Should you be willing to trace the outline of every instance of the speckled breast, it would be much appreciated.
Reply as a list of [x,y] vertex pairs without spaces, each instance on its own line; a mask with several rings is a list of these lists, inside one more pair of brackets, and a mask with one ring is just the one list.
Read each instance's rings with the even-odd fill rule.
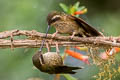
[[[52,26],[56,28],[56,29],[59,33],[70,34],[72,34],[75,30],[77,32],[78,29],[79,31],[79,25],[78,25],[74,22],[66,21],[68,22],[62,21],[57,22],[59,21],[55,22]],[[74,27],[73,28],[73,26],[74,26]]]

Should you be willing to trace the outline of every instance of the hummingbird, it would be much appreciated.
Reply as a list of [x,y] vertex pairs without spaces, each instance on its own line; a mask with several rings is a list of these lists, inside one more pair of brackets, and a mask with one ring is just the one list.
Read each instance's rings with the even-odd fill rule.
[[43,72],[45,72],[49,74],[57,74],[61,73],[68,74],[73,74],[77,73],[71,70],[83,69],[81,68],[83,67],[73,67],[64,65],[63,62],[62,57],[56,52],[48,52],[43,54],[43,53],[40,52],[42,51],[39,51],[33,55],[32,59],[34,66],[38,69]]
[[103,36],[103,34],[95,29],[82,19],[80,18],[78,18],[74,16],[63,13],[65,12],[60,12],[55,11],[51,12],[50,12],[47,17],[48,28],[50,26],[51,26],[55,27],[56,31],[53,35],[53,37],[58,33],[63,34],[67,34],[71,35],[71,38],[75,37],[73,36],[86,37],[92,37],[99,36]]

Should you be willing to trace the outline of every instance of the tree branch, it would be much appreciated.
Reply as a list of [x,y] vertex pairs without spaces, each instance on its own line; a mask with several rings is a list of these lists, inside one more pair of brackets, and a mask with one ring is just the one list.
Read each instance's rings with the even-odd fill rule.
[[[43,33],[38,32],[34,30],[30,31],[26,30],[10,30],[12,31],[8,31],[0,32],[0,48],[7,48],[11,47],[11,45],[15,48],[35,48],[40,47],[42,39],[45,39],[45,34]],[[57,41],[60,47],[61,46],[85,46],[100,47],[120,47],[120,37],[85,37],[87,38],[79,37],[75,37],[71,40],[70,41],[70,36],[66,36],[56,35],[53,39],[53,41],[51,45],[53,47],[55,47],[55,42]],[[46,42],[49,44],[50,41],[48,41],[52,39],[52,34],[48,34],[48,37],[46,38]],[[26,36],[25,39],[19,39],[20,37],[16,40],[15,38],[14,40],[14,36],[21,36],[19,35]],[[12,36],[13,40],[12,38],[13,41],[7,39]]]

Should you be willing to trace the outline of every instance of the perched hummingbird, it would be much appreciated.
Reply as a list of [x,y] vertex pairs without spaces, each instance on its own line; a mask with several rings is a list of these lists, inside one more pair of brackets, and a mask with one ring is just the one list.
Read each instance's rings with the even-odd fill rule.
[[50,13],[49,13],[47,17],[48,26],[52,26],[56,28],[56,33],[53,34],[56,35],[57,33],[70,34],[71,36],[71,38],[75,36],[84,37],[90,37],[99,36],[103,36],[103,34],[99,32],[94,28],[87,23],[83,20],[80,18],[78,18],[74,16],[66,14],[62,12],[58,12],[54,11]]
[[35,54],[34,55],[32,58],[33,63],[35,67],[39,69],[40,71],[45,72],[51,74],[65,73],[66,74],[74,74],[77,73],[71,70],[74,70],[81,69],[81,67],[72,67],[64,65],[63,62],[62,58],[58,53],[54,52],[48,52],[43,54],[39,51]]

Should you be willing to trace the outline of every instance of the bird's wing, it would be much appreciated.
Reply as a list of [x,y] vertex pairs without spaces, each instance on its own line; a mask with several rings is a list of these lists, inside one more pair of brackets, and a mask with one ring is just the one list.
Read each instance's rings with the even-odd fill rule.
[[103,34],[102,33],[98,31],[87,23],[87,21],[86,23],[83,19],[75,17],[76,16],[69,15],[69,17],[77,22],[80,26],[81,27],[85,30],[85,33],[86,31],[88,35],[89,33],[89,37],[96,36],[103,36]]
[[77,73],[72,70],[75,70],[82,69],[82,67],[77,67],[67,66],[63,65],[65,66],[56,66],[55,69],[56,72],[54,73],[59,73],[70,74],[74,74]]

